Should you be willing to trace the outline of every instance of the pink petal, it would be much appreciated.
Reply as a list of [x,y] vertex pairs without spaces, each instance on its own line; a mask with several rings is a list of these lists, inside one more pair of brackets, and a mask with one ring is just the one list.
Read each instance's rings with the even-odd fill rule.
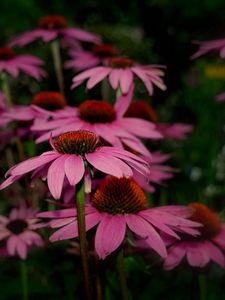
[[120,215],[111,215],[105,214],[98,226],[96,233],[95,240],[95,248],[99,258],[103,259],[119,247],[123,241],[125,236],[126,226],[124,216]]
[[174,268],[178,265],[179,265],[183,258],[184,258],[185,254],[186,253],[184,248],[183,247],[179,247],[179,243],[177,246],[172,246],[168,251],[168,255],[165,260],[164,263],[164,269],[166,270],[170,270]]
[[113,89],[117,89],[119,84],[119,81],[122,70],[120,69],[112,69],[109,75],[109,81]]
[[128,215],[127,214],[126,219],[127,224],[131,231],[143,238],[145,238],[149,246],[157,252],[160,256],[165,257],[167,256],[167,254],[165,246],[161,238],[154,228],[146,221],[141,216],[137,215]]
[[61,195],[63,185],[65,174],[64,168],[65,160],[66,160],[68,156],[66,155],[62,155],[53,162],[50,166],[48,170],[47,178],[48,184],[49,189],[52,195],[55,199],[59,199]]
[[122,93],[123,94],[127,94],[131,87],[133,81],[134,80],[133,75],[133,74],[130,69],[124,69],[126,70],[122,70],[120,77],[120,85]]
[[119,178],[123,177],[123,173],[120,166],[118,166],[118,160],[112,156],[106,154],[102,154],[97,152],[93,153],[86,154],[86,158],[88,162],[98,170],[102,171],[104,173],[112,175]]
[[117,113],[117,117],[122,117],[127,110],[132,100],[134,89],[134,84],[131,84],[131,86],[127,94],[123,94],[118,97],[115,104],[114,109],[115,109]]
[[101,81],[109,74],[110,70],[109,68],[106,68],[92,75],[89,79],[87,83],[87,89],[91,89],[92,88],[98,83]]
[[15,176],[22,175],[31,171],[37,168],[50,162],[58,157],[60,155],[57,153],[52,151],[52,152],[47,155],[43,155],[28,159],[23,162],[20,163],[14,167],[10,174],[11,175]]
[[217,263],[220,267],[225,268],[225,257],[221,250],[210,242],[207,242],[206,246],[209,252],[209,255],[213,261]]
[[70,155],[65,161],[65,166],[64,166],[66,177],[67,177],[70,184],[70,185],[75,186],[82,178],[84,174],[84,170],[85,171],[83,159],[79,156],[74,155]]

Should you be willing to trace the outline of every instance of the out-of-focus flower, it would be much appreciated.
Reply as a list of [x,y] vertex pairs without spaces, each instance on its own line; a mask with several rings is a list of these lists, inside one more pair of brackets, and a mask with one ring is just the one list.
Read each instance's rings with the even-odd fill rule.
[[113,89],[117,89],[120,88],[122,93],[127,94],[131,87],[134,82],[136,77],[140,79],[143,82],[149,93],[151,96],[153,93],[153,85],[155,85],[161,89],[165,91],[166,87],[161,78],[165,74],[161,69],[166,67],[159,65],[140,65],[136,63],[132,60],[128,58],[122,57],[114,57],[109,59],[106,66],[100,66],[89,69],[77,75],[73,78],[73,82],[72,89],[78,86],[87,80],[87,89],[90,89],[107,77],[109,82]]
[[133,102],[132,102],[127,110],[125,114],[126,117],[131,117],[138,118],[154,122],[159,132],[166,138],[170,138],[179,140],[183,140],[187,138],[187,134],[191,132],[193,130],[193,126],[189,124],[179,123],[170,124],[164,123],[159,122],[159,118],[156,111],[153,109],[151,105],[142,100],[137,100]]
[[148,163],[134,154],[119,148],[102,146],[101,145],[97,136],[91,132],[82,130],[84,131],[69,132],[58,136],[54,142],[51,140],[52,151],[45,152],[39,156],[31,158],[14,166],[7,172],[6,176],[10,175],[0,186],[0,190],[8,186],[29,172],[34,171],[32,178],[42,177],[47,175],[48,188],[55,199],[60,199],[62,190],[64,184],[64,180],[67,180],[71,186],[75,186],[83,177],[88,178],[87,171],[85,167],[88,162],[91,166],[104,173],[115,176],[119,178],[125,176],[132,176],[132,169],[136,170],[147,177],[149,176],[149,170]]
[[37,28],[33,30],[25,32],[13,38],[9,44],[11,46],[23,46],[31,43],[37,40],[37,39],[41,39],[43,42],[48,43],[56,39],[61,37],[68,40],[76,40],[86,42],[100,43],[101,41],[100,37],[96,35],[80,29],[72,27],[68,27],[67,21],[64,17],[56,15],[50,16],[45,16],[39,20]]
[[[200,224],[186,219],[192,213],[192,209],[180,206],[167,206],[155,208],[148,208],[148,202],[144,193],[138,185],[131,179],[126,178],[118,179],[114,177],[109,177],[104,181],[91,198],[91,205],[86,205],[85,209],[86,227],[87,231],[97,225],[97,229],[95,237],[95,249],[99,257],[103,259],[118,248],[124,242],[126,233],[128,229],[136,235],[144,239],[150,248],[157,252],[161,256],[165,258],[167,254],[165,245],[159,234],[160,230],[175,238],[180,239],[176,232],[184,232],[194,235],[199,233],[196,229]],[[49,223],[52,228],[60,228],[49,238],[52,242],[60,240],[64,240],[78,237],[77,214],[77,210],[73,208],[69,209],[40,213],[37,217],[50,218],[54,219]]]
[[45,133],[37,139],[37,142],[41,142],[47,140],[51,132],[53,137],[57,136],[65,132],[76,130],[89,130],[96,133],[100,137],[112,145],[123,148],[123,144],[136,151],[144,155],[150,155],[149,151],[139,139],[139,138],[158,139],[162,138],[161,134],[156,130],[156,126],[151,122],[135,118],[126,118],[123,116],[132,98],[132,89],[127,95],[123,95],[118,98],[114,107],[109,103],[104,101],[90,100],[86,100],[77,108],[71,108],[67,112],[63,118],[61,112],[59,115],[57,112],[51,115],[53,119],[46,122],[37,123],[30,129]]
[[167,165],[162,164],[165,162],[170,158],[170,154],[165,154],[159,151],[155,151],[157,152],[151,152],[151,157],[148,157],[144,156],[143,159],[149,162],[150,168],[151,171],[147,182],[143,175],[137,174],[134,170],[134,175],[133,177],[138,184],[145,190],[150,192],[154,192],[156,190],[155,185],[163,185],[165,180],[171,179],[174,175],[173,173],[175,169]]
[[7,254],[11,256],[18,255],[22,259],[26,259],[28,250],[32,246],[43,246],[43,241],[40,235],[36,233],[35,230],[44,226],[38,219],[34,217],[37,212],[30,208],[22,206],[18,208],[13,208],[10,213],[9,217],[4,216],[0,215],[0,241],[6,241],[6,248]]
[[46,72],[40,67],[44,64],[41,59],[35,56],[31,55],[24,55],[16,54],[16,53],[12,48],[4,47],[0,49],[0,73],[5,72],[6,72],[13,77],[17,77],[21,71],[23,73],[37,80],[41,80],[42,78],[46,76]]
[[201,41],[194,41],[195,44],[199,45],[199,49],[191,58],[193,59],[205,54],[213,50],[218,50],[221,58],[225,58],[225,38],[221,39],[220,39],[208,41],[199,42]]
[[113,45],[109,44],[101,44],[94,47],[93,47],[92,51],[87,51],[80,49],[73,49],[68,52],[71,58],[65,64],[65,68],[70,68],[74,70],[75,71],[81,71],[90,68],[94,67],[101,64],[106,64],[109,58],[112,57],[116,56],[118,52],[117,50]]
[[66,100],[64,96],[58,92],[50,91],[43,91],[45,92],[40,92],[35,95],[32,100],[30,105],[15,105],[8,111],[3,114],[3,117],[7,118],[9,122],[16,121],[31,121],[36,120],[38,124],[42,119],[48,119],[51,115],[51,113],[56,112],[58,116],[61,114],[62,116],[66,115],[67,110],[70,109],[66,104]]
[[170,242],[170,245],[168,249],[168,255],[164,263],[164,268],[168,270],[172,269],[179,265],[185,257],[188,264],[192,267],[198,267],[202,268],[208,265],[212,261],[218,264],[223,268],[225,267],[225,225],[221,223],[218,215],[212,211],[205,205],[201,203],[193,203],[189,205],[196,210],[190,219],[198,222],[203,224],[203,228],[200,228],[201,235],[197,237],[183,236],[180,241],[176,241]]

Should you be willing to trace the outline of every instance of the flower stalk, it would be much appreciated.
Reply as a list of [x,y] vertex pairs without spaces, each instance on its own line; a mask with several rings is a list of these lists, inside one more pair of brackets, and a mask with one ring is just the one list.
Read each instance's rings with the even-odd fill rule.
[[84,182],[82,182],[82,183],[79,190],[78,191],[76,199],[77,213],[78,228],[80,245],[80,252],[82,263],[84,278],[84,283],[86,295],[86,300],[91,300],[92,299],[92,295],[90,277],[88,257],[88,246],[86,237],[85,218],[85,197],[84,186]]
[[60,51],[59,41],[57,40],[53,40],[55,41],[51,42],[51,48],[53,59],[54,66],[56,75],[59,88],[60,91],[63,96],[64,94],[64,79],[62,69],[62,65]]
[[124,262],[124,253],[122,248],[118,254],[117,259],[117,267],[119,279],[121,288],[122,300],[130,300],[127,284],[125,269]]
[[23,300],[27,300],[29,299],[28,284],[28,279],[27,268],[27,264],[25,260],[20,260],[20,268],[21,276],[22,292]]

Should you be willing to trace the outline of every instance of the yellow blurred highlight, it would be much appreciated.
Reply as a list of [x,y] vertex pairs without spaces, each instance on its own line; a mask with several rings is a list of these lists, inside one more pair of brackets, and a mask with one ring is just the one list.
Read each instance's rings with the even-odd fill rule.
[[204,72],[205,70],[205,75],[210,78],[221,79],[225,79],[225,66],[206,66]]

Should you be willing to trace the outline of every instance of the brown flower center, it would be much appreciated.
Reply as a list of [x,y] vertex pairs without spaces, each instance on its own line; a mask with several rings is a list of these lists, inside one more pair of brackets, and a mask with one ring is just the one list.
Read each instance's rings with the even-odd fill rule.
[[94,100],[85,100],[79,107],[81,120],[82,119],[92,124],[97,123],[110,123],[116,119],[116,113],[113,107],[110,103],[104,101]]
[[61,94],[57,92],[45,91],[47,92],[41,92],[35,95],[32,100],[32,104],[40,107],[50,111],[54,111],[55,110],[64,108],[66,105],[66,101],[65,97]]
[[135,102],[131,103],[131,104],[125,114],[125,117],[131,117],[138,118],[157,123],[159,120],[159,119],[156,112],[152,107],[151,105],[142,100],[136,100]]
[[68,24],[67,23],[66,19],[64,17],[56,15],[51,15],[53,16],[45,16],[39,20],[38,25],[39,28],[46,29],[59,29],[66,28]]
[[108,177],[100,186],[96,191],[92,197],[91,202],[94,207],[100,211],[106,212],[113,215],[117,214],[121,214],[136,213],[147,208],[147,203],[148,205],[147,199],[142,189],[138,186],[136,182],[129,178],[121,178],[119,179],[115,177]]
[[8,47],[4,47],[0,48],[0,60],[2,60],[6,61],[15,57],[16,55],[15,51],[12,49]]
[[110,58],[110,59],[108,63],[109,66],[113,68],[128,68],[133,66],[134,65],[134,61],[128,58],[124,57],[114,57]]
[[74,154],[82,156],[85,156],[85,154],[94,152],[96,149],[100,147],[100,143],[98,138],[97,137],[93,132],[82,130],[79,131],[69,132],[60,135],[55,139],[54,144],[55,147],[58,152],[64,154]]
[[109,44],[101,44],[103,45],[98,45],[94,47],[92,51],[93,51],[94,55],[101,58],[107,58],[111,57],[116,56],[118,52],[116,48],[113,45]]
[[195,209],[195,210],[193,214],[190,219],[194,221],[196,221],[203,224],[204,225],[203,227],[199,229],[201,233],[201,237],[205,239],[209,239],[213,237],[218,234],[221,230],[222,226],[218,215],[207,207],[207,206],[201,203],[192,203],[188,205]]
[[19,219],[16,219],[11,221],[6,225],[8,226],[6,226],[8,230],[10,230],[13,234],[17,235],[23,232],[28,226],[27,222],[23,220]]

